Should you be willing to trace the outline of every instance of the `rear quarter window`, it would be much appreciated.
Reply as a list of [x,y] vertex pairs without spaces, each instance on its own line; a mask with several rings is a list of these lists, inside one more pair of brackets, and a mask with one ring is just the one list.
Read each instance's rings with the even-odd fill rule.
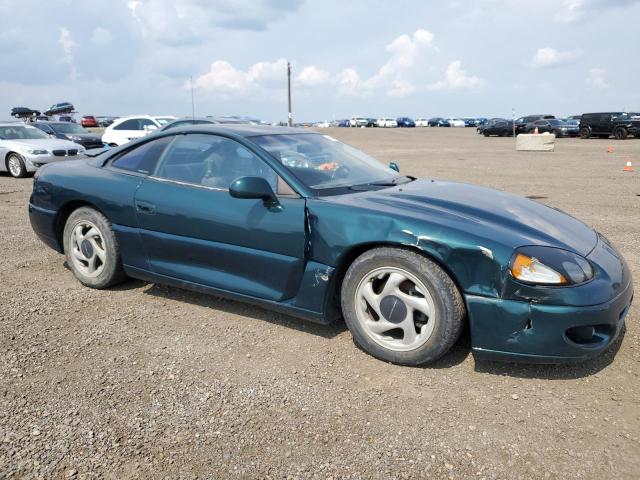
[[119,156],[111,162],[111,166],[118,169],[125,170],[146,175],[150,174],[155,168],[158,161],[168,144],[173,140],[174,136],[168,136],[147,142],[124,153]]

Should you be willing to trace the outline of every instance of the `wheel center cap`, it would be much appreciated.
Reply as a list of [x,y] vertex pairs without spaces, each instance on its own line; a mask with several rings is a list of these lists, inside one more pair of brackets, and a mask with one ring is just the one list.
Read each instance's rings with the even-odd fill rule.
[[89,240],[83,240],[80,246],[81,251],[83,255],[87,258],[91,258],[93,256],[94,250],[93,246]]
[[381,300],[380,307],[380,312],[387,321],[394,323],[401,323],[405,319],[407,312],[407,307],[401,299],[393,295],[388,295]]

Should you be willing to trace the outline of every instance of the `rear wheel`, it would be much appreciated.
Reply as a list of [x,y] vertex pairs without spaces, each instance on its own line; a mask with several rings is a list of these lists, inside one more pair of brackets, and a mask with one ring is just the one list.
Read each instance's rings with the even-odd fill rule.
[[588,139],[590,137],[590,133],[589,128],[585,127],[584,127],[579,130],[579,134],[580,138],[584,139]]
[[15,178],[23,178],[27,176],[27,169],[24,161],[20,155],[16,153],[10,153],[6,159],[6,167],[11,176]]
[[341,302],[344,319],[356,343],[367,352],[382,360],[405,365],[419,365],[434,362],[448,351],[458,338],[463,326],[465,310],[461,295],[452,279],[437,264],[418,253],[402,249],[385,247],[371,250],[358,257],[348,269],[343,281],[341,292]]
[[99,212],[90,207],[81,207],[73,212],[68,218],[63,232],[64,250],[67,258],[67,262],[77,279],[84,285],[92,288],[101,289],[109,287],[126,279],[120,257],[119,248],[109,220]]
[[627,138],[628,134],[628,132],[626,128],[622,127],[617,127],[614,132],[614,137],[619,140],[623,140]]

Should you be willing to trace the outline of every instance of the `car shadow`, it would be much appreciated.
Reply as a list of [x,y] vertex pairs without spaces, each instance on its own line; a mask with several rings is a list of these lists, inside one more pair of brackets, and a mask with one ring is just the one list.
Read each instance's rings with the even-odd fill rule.
[[606,350],[601,354],[594,358],[576,362],[557,364],[523,364],[507,362],[484,361],[476,360],[475,365],[475,372],[529,379],[560,380],[567,380],[583,378],[596,374],[611,364],[614,360],[620,348],[626,333],[626,326],[624,326],[615,342]]
[[[328,339],[335,337],[347,330],[345,324],[341,320],[327,325],[311,322],[254,305],[229,299],[164,285],[146,283],[149,287],[143,291],[149,295],[191,304],[227,313],[248,317],[293,329]],[[124,289],[138,288],[147,282],[141,282],[136,286],[128,288],[126,284],[133,283],[129,281],[119,286]]]

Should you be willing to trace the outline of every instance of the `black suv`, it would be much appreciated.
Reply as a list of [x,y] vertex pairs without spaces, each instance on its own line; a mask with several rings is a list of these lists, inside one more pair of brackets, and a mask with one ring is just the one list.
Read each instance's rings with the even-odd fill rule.
[[617,139],[621,140],[626,139],[628,135],[633,135],[637,138],[640,138],[640,113],[610,112],[604,112],[602,113],[592,113],[582,114],[580,121],[580,137],[586,139],[593,136],[601,138],[608,138],[612,135]]

